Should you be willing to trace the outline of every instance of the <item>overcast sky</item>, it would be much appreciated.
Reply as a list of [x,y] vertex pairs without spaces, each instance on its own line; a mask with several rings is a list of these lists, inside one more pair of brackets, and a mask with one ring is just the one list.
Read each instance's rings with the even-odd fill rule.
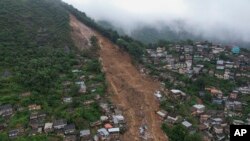
[[143,25],[155,25],[160,23],[167,24],[171,24],[171,22],[178,20],[185,21],[187,29],[196,34],[202,34],[203,36],[221,38],[221,39],[232,38],[240,39],[247,42],[250,42],[250,0],[63,0],[77,8],[96,20],[108,20],[124,29],[128,32],[136,28],[138,24]]

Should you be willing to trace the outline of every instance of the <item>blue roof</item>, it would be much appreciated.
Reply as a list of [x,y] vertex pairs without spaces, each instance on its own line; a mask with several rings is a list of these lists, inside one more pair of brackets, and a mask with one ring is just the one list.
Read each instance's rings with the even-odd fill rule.
[[240,48],[236,46],[234,46],[231,51],[233,52],[231,53],[236,53],[236,54],[240,53]]

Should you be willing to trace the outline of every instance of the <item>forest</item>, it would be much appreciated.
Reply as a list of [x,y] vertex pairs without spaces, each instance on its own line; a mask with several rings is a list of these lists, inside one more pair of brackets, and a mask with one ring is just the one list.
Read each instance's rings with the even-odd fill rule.
[[[8,140],[8,131],[18,128],[24,128],[27,134],[16,140],[47,140],[57,138],[53,135],[27,136],[32,130],[29,121],[29,115],[33,113],[28,108],[30,105],[35,104],[41,106],[42,112],[46,113],[46,121],[52,121],[61,118],[65,119],[70,123],[77,124],[76,128],[80,129],[88,127],[90,122],[97,120],[100,116],[100,109],[96,102],[84,107],[81,106],[84,102],[94,98],[98,94],[102,96],[106,91],[105,77],[101,70],[101,66],[96,56],[88,55],[83,52],[79,52],[72,42],[71,35],[71,29],[69,23],[69,10],[65,9],[65,4],[58,0],[1,0],[0,3],[0,82],[0,105],[4,105],[9,104],[13,106],[15,114],[7,119],[1,116],[0,121],[1,125],[7,129],[0,131],[0,140]],[[79,86],[74,85],[74,81],[78,81],[80,76],[86,76],[85,81],[86,85],[90,87],[87,91],[87,95],[83,95],[78,93]],[[63,97],[73,97],[74,104],[62,104]],[[98,50],[96,38],[92,37],[91,41],[93,48],[92,53]],[[65,88],[65,82],[70,82],[70,85]],[[74,73],[73,70],[79,69],[79,73]],[[73,114],[67,111],[72,110],[76,111]],[[85,62],[83,65],[81,62]]]

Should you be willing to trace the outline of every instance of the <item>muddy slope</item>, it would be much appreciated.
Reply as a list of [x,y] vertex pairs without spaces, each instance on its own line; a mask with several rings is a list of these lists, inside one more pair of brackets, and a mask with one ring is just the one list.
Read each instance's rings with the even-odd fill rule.
[[85,41],[89,39],[93,35],[97,36],[99,40],[101,46],[100,55],[104,71],[109,85],[109,89],[112,94],[111,98],[114,104],[121,108],[124,114],[128,124],[128,130],[121,138],[122,141],[137,141],[142,140],[139,133],[139,129],[142,125],[146,125],[148,129],[146,133],[146,140],[161,141],[166,141],[168,137],[166,137],[161,129],[161,122],[155,112],[159,107],[159,103],[155,99],[153,93],[160,88],[159,82],[155,82],[151,79],[140,74],[140,73],[132,63],[130,58],[128,54],[123,52],[118,49],[118,47],[102,36],[98,33],[92,30],[80,22],[73,16],[71,14],[70,19],[70,24],[72,28],[72,36],[75,43],[80,49],[84,47]]

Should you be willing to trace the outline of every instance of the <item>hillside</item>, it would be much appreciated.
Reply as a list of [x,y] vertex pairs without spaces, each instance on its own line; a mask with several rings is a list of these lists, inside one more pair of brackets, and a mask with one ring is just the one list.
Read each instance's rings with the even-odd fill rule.
[[0,60],[1,66],[0,70],[3,74],[4,71],[10,72],[11,75],[18,86],[16,91],[18,91],[18,87],[36,91],[40,93],[47,93],[51,92],[51,88],[55,88],[55,83],[58,79],[59,73],[67,72],[73,62],[71,61],[73,50],[72,51],[73,45],[69,34],[70,28],[68,24],[69,19],[68,18],[67,13],[56,1],[22,0],[23,1],[15,0],[13,1],[5,0],[0,1],[1,8],[0,9],[1,17],[0,26],[2,27],[0,30],[0,38],[1,42],[0,46],[1,50]]
[[[96,121],[100,116],[100,108],[93,99],[104,95],[106,91],[105,79],[95,53],[89,53],[79,52],[75,46],[71,37],[71,28],[69,24],[69,12],[65,9],[65,5],[59,0],[0,0],[0,15],[1,19],[0,24],[0,96],[0,140],[6,141],[10,140],[8,136],[14,135],[15,140],[39,140],[43,141],[48,140],[62,140],[62,136],[58,136],[59,133],[47,135],[40,133],[40,128],[44,126],[45,122],[58,122],[62,119],[68,123],[75,126],[76,130],[85,129],[89,127],[90,122]],[[85,84],[88,90],[79,89],[84,87]],[[93,41],[89,46],[94,46]]]
[[[153,93],[161,86],[158,82],[154,82],[149,78],[141,75],[133,63],[139,62],[144,52],[144,45],[127,36],[119,36],[116,31],[108,30],[101,27],[83,13],[71,6],[61,2],[60,0],[2,0],[0,3],[0,15],[1,19],[0,24],[0,97],[0,140],[34,140],[38,141],[53,140],[72,140],[76,138],[80,139],[80,131],[91,131],[91,135],[98,135],[99,139],[103,135],[97,132],[96,128],[106,127],[107,120],[100,122],[101,115],[106,115],[113,126],[118,127],[112,121],[116,113],[104,111],[103,105],[107,104],[109,110],[115,111],[120,110],[124,115],[126,122],[119,123],[118,126],[121,133],[126,132],[121,137],[122,140],[140,140],[139,127],[148,128],[144,137],[150,140],[158,140],[162,141],[166,139],[164,133],[160,130],[161,124],[154,112],[158,109],[159,105],[154,99]],[[119,49],[114,43],[118,44],[121,48]],[[123,116],[119,112],[118,117]]]
[[[157,82],[153,82],[151,78],[146,77],[142,75],[132,63],[130,56],[100,34],[92,29],[89,28],[76,19],[74,16],[71,16],[71,24],[73,28],[73,31],[77,31],[82,34],[77,36],[89,38],[93,35],[97,37],[99,41],[101,46],[100,53],[100,57],[102,61],[103,69],[106,75],[108,83],[109,92],[113,94],[110,97],[113,103],[119,107],[124,112],[126,119],[128,123],[128,131],[121,137],[122,141],[140,140],[140,135],[138,129],[144,125],[148,127],[147,135],[145,135],[146,140],[163,141],[167,140],[164,134],[161,130],[161,123],[158,118],[155,112],[159,107],[159,105],[155,99],[153,94],[156,90],[160,89],[160,84]],[[81,48],[83,46],[77,46]]]

